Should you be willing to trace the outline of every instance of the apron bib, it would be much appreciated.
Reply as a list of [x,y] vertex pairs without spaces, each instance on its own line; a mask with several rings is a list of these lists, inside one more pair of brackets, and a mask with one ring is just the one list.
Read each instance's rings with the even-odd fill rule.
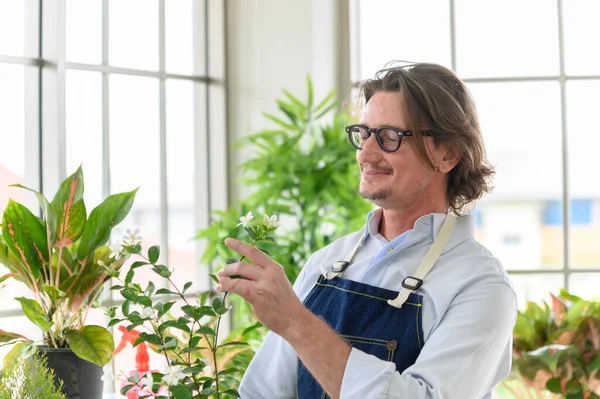
[[[424,342],[422,327],[422,296],[414,293],[423,283],[423,279],[433,266],[445,247],[452,232],[456,218],[448,213],[441,229],[423,260],[413,275],[405,278],[402,282],[402,289],[398,292],[342,278],[340,276],[350,264],[352,259],[361,246],[362,237],[345,259],[334,264],[331,272],[322,267],[322,274],[309,294],[304,301],[304,305],[316,315],[322,318],[352,347],[396,365],[396,370],[400,373],[415,363]],[[296,398],[328,398],[325,392],[298,358],[296,390]]]

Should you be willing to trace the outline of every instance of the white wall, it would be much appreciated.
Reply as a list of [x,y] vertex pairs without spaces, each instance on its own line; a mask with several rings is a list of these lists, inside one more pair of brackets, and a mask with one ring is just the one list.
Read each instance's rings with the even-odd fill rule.
[[234,145],[241,137],[274,125],[262,116],[263,111],[273,113],[277,111],[275,100],[282,97],[281,89],[285,88],[302,99],[306,97],[306,76],[310,73],[315,84],[315,94],[318,100],[341,82],[346,84],[342,91],[349,90],[349,60],[347,49],[339,44],[343,39],[340,33],[344,25],[340,25],[347,11],[347,0],[229,0],[227,4],[227,69],[228,131],[230,154],[230,200],[234,201],[246,192],[237,184],[238,167],[250,154],[239,152]]

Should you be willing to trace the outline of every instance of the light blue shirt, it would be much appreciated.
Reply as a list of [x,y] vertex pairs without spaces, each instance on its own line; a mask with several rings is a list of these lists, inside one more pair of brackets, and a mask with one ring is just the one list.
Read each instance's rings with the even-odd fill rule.
[[[493,388],[508,375],[511,366],[512,334],[517,312],[517,298],[507,274],[497,259],[474,239],[475,219],[469,215],[458,217],[451,237],[444,251],[433,268],[424,279],[424,284],[416,293],[423,296],[422,324],[425,343],[416,363],[401,374],[396,372],[394,363],[384,361],[353,348],[346,365],[341,390],[341,398],[466,399],[490,399]],[[344,278],[396,291],[400,290],[403,279],[414,272],[430,247],[445,218],[445,214],[429,214],[418,219],[413,228],[390,242],[378,233],[381,210],[369,213],[365,229],[342,238],[313,254],[301,272],[293,287],[301,301],[307,296],[321,273],[321,264],[329,271],[335,261],[343,260],[359,239],[363,241],[363,245],[344,274]],[[269,332],[244,375],[239,391],[242,398],[295,398],[297,356],[289,344],[276,334]]]

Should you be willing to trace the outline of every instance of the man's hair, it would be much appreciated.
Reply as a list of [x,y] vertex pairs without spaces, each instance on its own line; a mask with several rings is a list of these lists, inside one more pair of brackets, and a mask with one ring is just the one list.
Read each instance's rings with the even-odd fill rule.
[[399,65],[395,62],[378,71],[373,79],[366,80],[360,84],[360,99],[364,106],[376,92],[398,92],[401,96],[406,115],[407,124],[406,128],[413,133],[417,150],[420,156],[432,169],[436,167],[429,158],[422,134],[422,130],[432,130],[435,144],[444,143],[459,154],[459,162],[448,175],[447,193],[450,208],[459,215],[466,205],[478,199],[485,193],[491,191],[494,169],[487,160],[476,109],[470,93],[463,82],[450,70],[440,65],[427,63],[403,63]]

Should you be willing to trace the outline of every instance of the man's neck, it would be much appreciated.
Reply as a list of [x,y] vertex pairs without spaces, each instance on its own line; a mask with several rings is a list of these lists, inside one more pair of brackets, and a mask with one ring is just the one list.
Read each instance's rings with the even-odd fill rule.
[[413,228],[417,220],[423,216],[432,213],[447,213],[448,207],[441,205],[434,207],[419,207],[415,209],[383,209],[379,229],[379,233],[389,241],[390,241],[407,231]]

